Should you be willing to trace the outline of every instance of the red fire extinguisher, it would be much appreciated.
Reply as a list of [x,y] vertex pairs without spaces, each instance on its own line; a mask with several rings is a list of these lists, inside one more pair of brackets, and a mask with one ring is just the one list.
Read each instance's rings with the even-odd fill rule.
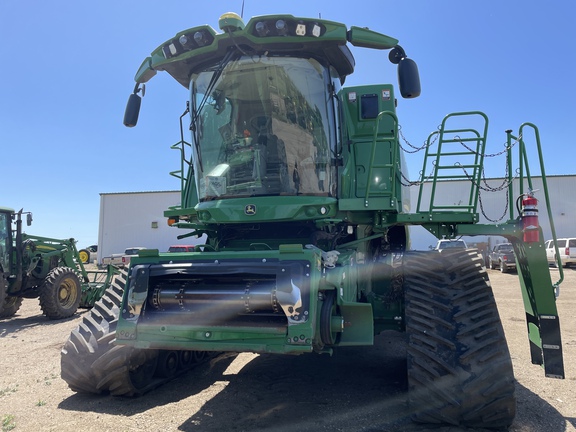
[[531,191],[523,195],[521,212],[522,216],[523,237],[525,243],[538,242],[539,240],[539,233],[537,200],[534,196],[533,192]]

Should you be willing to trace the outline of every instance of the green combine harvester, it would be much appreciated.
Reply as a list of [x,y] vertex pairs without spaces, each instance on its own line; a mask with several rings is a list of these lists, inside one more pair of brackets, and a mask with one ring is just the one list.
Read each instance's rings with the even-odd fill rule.
[[[206,235],[207,241],[193,252],[169,254],[144,249],[116,279],[66,343],[62,351],[62,376],[73,391],[138,396],[189,369],[208,355],[225,352],[248,352],[281,354],[332,353],[341,347],[373,345],[375,335],[388,330],[407,332],[409,398],[415,421],[495,428],[510,426],[515,416],[514,378],[510,356],[483,259],[474,250],[410,251],[409,226],[422,226],[439,239],[478,235],[503,235],[514,245],[524,301],[532,362],[542,365],[547,377],[564,378],[559,321],[555,302],[559,282],[552,283],[544,248],[526,150],[526,138],[533,135],[540,153],[538,130],[530,123],[522,125],[517,135],[508,132],[508,161],[519,166],[506,172],[510,199],[518,198],[518,206],[510,205],[508,220],[497,225],[479,224],[478,201],[489,121],[482,112],[451,113],[427,141],[416,209],[410,207],[408,175],[405,168],[396,113],[397,90],[390,84],[343,87],[346,77],[354,72],[355,62],[348,45],[388,51],[389,60],[398,66],[399,94],[406,99],[420,95],[418,69],[395,39],[377,32],[325,20],[278,15],[254,17],[246,23],[237,15],[229,12],[219,19],[220,33],[205,25],[182,31],[158,47],[141,65],[126,109],[125,126],[136,126],[145,83],[163,70],[188,90],[189,98],[181,122],[181,141],[171,147],[180,153],[180,169],[171,173],[181,180],[181,204],[164,212],[169,224],[185,231],[179,238]],[[456,206],[444,190],[451,180],[468,180],[469,188]],[[191,130],[190,142],[185,139],[184,129]],[[475,127],[459,126],[468,119]],[[549,206],[545,187],[543,201]]]

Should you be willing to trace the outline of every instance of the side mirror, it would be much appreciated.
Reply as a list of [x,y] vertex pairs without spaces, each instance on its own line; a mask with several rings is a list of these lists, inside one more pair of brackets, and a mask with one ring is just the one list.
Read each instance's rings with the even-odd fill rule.
[[400,91],[403,98],[414,98],[419,96],[421,92],[420,82],[418,69],[416,64],[413,60],[408,58],[404,50],[401,46],[397,45],[389,52],[389,59],[391,63],[398,65],[398,79]]
[[27,226],[31,226],[33,219],[32,215],[33,214],[29,213],[27,215]]
[[398,79],[400,92],[403,98],[415,98],[419,96],[421,92],[420,82],[418,68],[415,62],[411,59],[405,57],[398,62]]
[[141,103],[141,97],[135,93],[134,93],[129,96],[126,108],[124,117],[123,124],[128,127],[132,127],[136,126],[138,120]]

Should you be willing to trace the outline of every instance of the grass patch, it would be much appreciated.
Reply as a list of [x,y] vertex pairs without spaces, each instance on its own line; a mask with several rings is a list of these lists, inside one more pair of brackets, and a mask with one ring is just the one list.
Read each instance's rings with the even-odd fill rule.
[[15,393],[18,389],[18,385],[17,385],[13,387],[8,387],[4,389],[0,389],[0,397],[4,396],[8,394]]
[[12,430],[16,427],[15,418],[13,415],[9,414],[2,416],[2,432],[7,432]]

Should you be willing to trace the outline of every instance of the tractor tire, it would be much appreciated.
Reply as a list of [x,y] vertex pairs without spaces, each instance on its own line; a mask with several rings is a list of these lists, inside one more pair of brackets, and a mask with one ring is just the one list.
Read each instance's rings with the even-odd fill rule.
[[39,290],[39,298],[41,309],[46,316],[51,319],[61,319],[70,317],[77,311],[82,297],[82,289],[79,277],[72,268],[64,267],[56,267],[50,271],[44,280]]
[[80,260],[83,264],[89,263],[90,259],[90,252],[86,249],[82,249],[78,251],[78,255]]
[[481,257],[474,250],[463,250],[449,253],[425,252],[405,253],[403,266],[406,307],[406,328],[408,336],[407,363],[409,391],[409,402],[413,420],[422,423],[449,424],[467,427],[492,428],[507,428],[512,422],[516,413],[515,384],[511,359],[493,294]]
[[14,316],[19,309],[22,303],[23,298],[19,297],[9,296],[7,293],[8,284],[2,277],[2,281],[0,283],[0,318],[8,318]]

